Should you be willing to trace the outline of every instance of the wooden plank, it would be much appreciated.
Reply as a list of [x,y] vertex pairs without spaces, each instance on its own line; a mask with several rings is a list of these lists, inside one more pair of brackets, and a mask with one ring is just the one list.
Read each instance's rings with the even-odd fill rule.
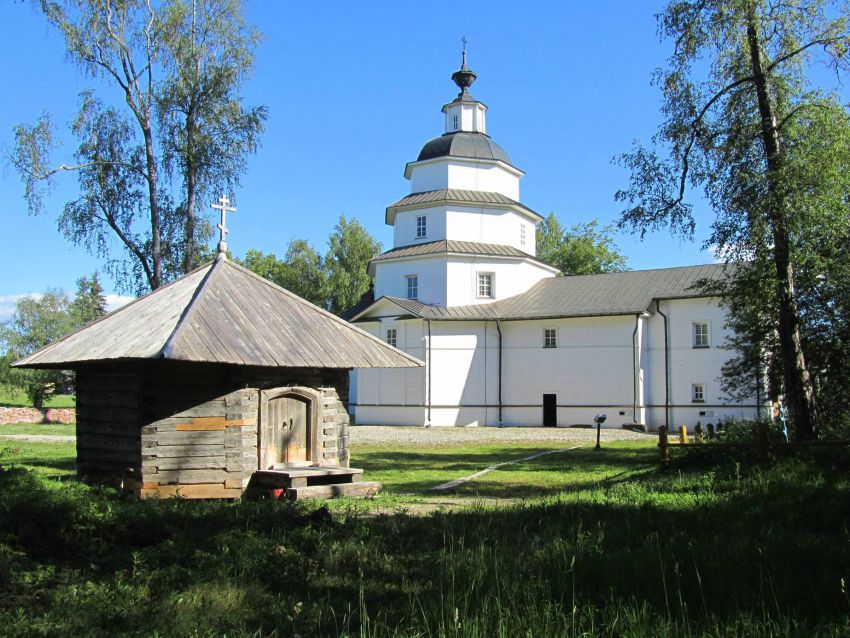
[[155,488],[147,489],[143,488],[140,492],[140,498],[183,498],[192,499],[223,498],[232,499],[239,498],[243,491],[241,486],[237,488],[229,488],[223,483],[213,483],[209,484],[179,485],[160,485]]
[[298,500],[318,498],[326,499],[342,496],[353,498],[363,498],[373,496],[379,492],[382,486],[380,482],[359,482],[353,483],[301,487],[291,487],[286,489],[286,498],[292,500]]
[[183,423],[177,423],[175,426],[175,431],[212,431],[223,430],[227,427],[234,427],[257,426],[257,418],[249,419],[228,419],[225,417],[197,417]]
[[235,473],[231,473],[224,470],[214,470],[191,469],[187,470],[168,470],[146,473],[144,478],[157,481],[161,484],[188,484],[213,483],[222,483],[228,479],[236,478],[241,472]]
[[162,445],[143,449],[142,455],[142,459],[159,458],[194,457],[213,456],[224,454],[224,445]]
[[181,457],[177,458],[165,458],[143,459],[142,464],[143,471],[156,470],[159,472],[170,470],[214,470],[239,471],[243,470],[241,462],[230,461],[222,457]]
[[143,439],[143,443],[151,443],[155,445],[186,445],[194,443],[210,445],[211,444],[224,444],[225,436],[224,431],[195,431],[193,432],[157,432],[156,434],[144,435]]

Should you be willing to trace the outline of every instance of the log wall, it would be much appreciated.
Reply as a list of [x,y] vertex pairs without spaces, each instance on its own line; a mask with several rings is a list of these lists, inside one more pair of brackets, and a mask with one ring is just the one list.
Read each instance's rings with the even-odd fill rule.
[[321,397],[320,418],[321,464],[348,467],[348,371],[323,369],[272,369],[180,364],[172,362],[143,362],[135,364],[119,364],[78,371],[78,421],[77,425],[78,475],[85,480],[114,483],[142,497],[238,498],[258,465],[258,419],[260,390],[290,386],[310,387]]

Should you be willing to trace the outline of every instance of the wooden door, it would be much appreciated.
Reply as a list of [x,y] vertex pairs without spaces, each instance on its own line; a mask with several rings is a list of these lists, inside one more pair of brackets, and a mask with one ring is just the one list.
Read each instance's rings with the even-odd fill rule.
[[543,394],[543,426],[548,427],[555,427],[557,424],[557,398],[555,394]]
[[268,400],[265,423],[266,445],[266,464],[268,468],[278,464],[309,464],[311,457],[309,423],[309,403],[293,396],[283,396]]

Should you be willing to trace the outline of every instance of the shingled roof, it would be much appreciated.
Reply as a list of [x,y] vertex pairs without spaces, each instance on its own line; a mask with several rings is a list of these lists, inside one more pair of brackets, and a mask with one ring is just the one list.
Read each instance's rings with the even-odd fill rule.
[[[720,264],[705,265],[590,275],[545,278],[524,293],[488,304],[447,307],[424,304],[418,301],[387,296],[382,298],[393,302],[412,316],[435,320],[511,320],[620,315],[634,314],[646,311],[654,299],[693,298],[709,296],[697,286],[701,280],[720,280],[727,277],[734,265]],[[365,310],[353,319],[358,320],[365,314]]]
[[517,248],[511,246],[476,242],[469,242],[453,240],[439,240],[430,242],[395,248],[375,256],[370,262],[370,272],[372,272],[374,263],[401,258],[435,254],[452,254],[529,259],[545,265],[551,268],[553,272],[557,272],[556,268],[529,254]]
[[497,192],[457,189],[438,189],[434,190],[413,193],[395,202],[386,208],[385,217],[386,224],[393,225],[395,216],[399,211],[432,206],[436,204],[453,204],[461,206],[504,207],[509,207],[519,211],[539,221],[545,219],[540,214],[517,201]]
[[372,367],[420,367],[421,362],[280,287],[220,256],[217,260],[117,310],[13,364],[18,367],[74,368],[82,364],[107,361],[157,359],[267,367],[347,368]]

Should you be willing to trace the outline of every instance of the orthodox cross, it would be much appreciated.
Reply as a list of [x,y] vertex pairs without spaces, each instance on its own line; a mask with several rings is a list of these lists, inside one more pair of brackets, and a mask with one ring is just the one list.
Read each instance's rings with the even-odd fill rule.
[[211,204],[212,208],[220,211],[221,217],[221,221],[217,226],[220,230],[220,239],[217,250],[219,254],[224,254],[227,250],[227,244],[225,240],[225,237],[228,232],[226,225],[226,218],[227,212],[236,212],[237,208],[229,206],[230,202],[229,197],[222,195],[219,199],[217,204]]

